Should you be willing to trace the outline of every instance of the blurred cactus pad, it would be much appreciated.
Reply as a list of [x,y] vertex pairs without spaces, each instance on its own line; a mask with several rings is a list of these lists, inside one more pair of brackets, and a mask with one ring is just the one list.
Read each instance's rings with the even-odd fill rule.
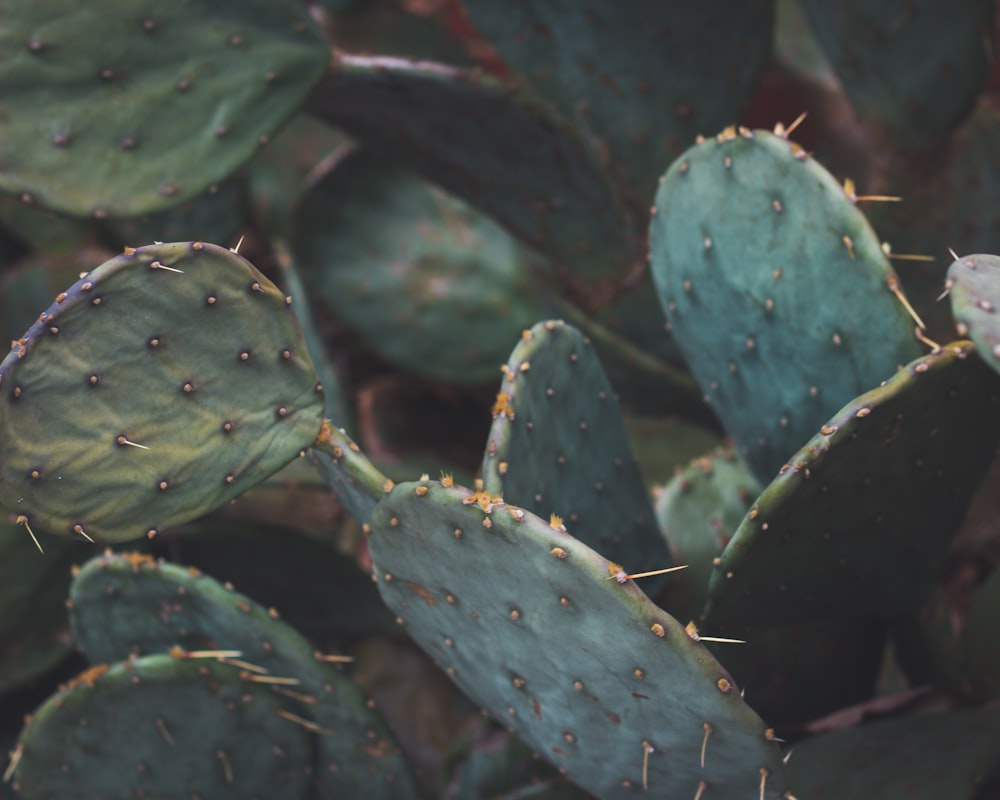
[[662,798],[666,800],[996,800],[1000,790],[1000,238],[1000,29],[991,0],[716,0],[577,0],[186,0],[0,0],[0,325],[9,349],[0,362],[0,800],[179,798],[465,800]]

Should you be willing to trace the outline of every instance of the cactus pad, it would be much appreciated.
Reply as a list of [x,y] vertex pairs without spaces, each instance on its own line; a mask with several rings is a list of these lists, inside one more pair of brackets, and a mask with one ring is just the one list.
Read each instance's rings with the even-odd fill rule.
[[[725,670],[679,623],[653,604],[619,568],[580,542],[527,511],[499,502],[488,494],[424,481],[397,485],[375,508],[369,544],[381,593],[409,633],[469,695],[577,783],[600,798],[629,798],[645,786],[658,797],[694,797],[703,781],[720,796],[778,797],[784,788],[780,755],[763,722],[746,706]],[[706,738],[704,765],[700,754]]]
[[992,0],[968,0],[957,6],[949,0],[842,0],[832,3],[825,0],[802,0],[802,5],[815,34],[860,118],[876,123],[894,144],[926,144],[951,132],[971,110],[975,100],[986,85],[992,64],[991,50],[985,43],[993,38],[993,6]]
[[237,667],[206,658],[191,658],[182,652],[144,657],[115,665],[90,668],[45,702],[32,716],[15,751],[14,783],[24,800],[45,800],[54,797],[70,800],[188,797],[217,798],[226,797],[302,799],[310,797],[312,745],[308,731],[277,715],[283,699],[269,685],[251,680],[250,674]]
[[322,422],[323,400],[306,348],[283,295],[243,258],[221,247],[198,243],[176,243],[131,249],[82,277],[43,314],[0,365],[0,501],[29,524],[55,533],[112,542],[140,537],[203,514],[264,480],[313,443]]
[[1000,765],[1000,711],[994,707],[949,712],[911,715],[837,731],[797,744],[789,761],[789,782],[796,797],[812,800],[839,800],[843,798],[906,798],[910,800],[984,800],[995,795],[978,792],[984,779]]
[[954,262],[949,268],[946,286],[950,289],[951,304],[959,335],[968,337],[972,340],[983,360],[1000,373],[1000,256],[979,254],[966,256]]
[[516,237],[552,257],[556,263],[591,276],[630,271],[635,243],[629,236],[630,225],[590,148],[549,108],[527,93],[509,89],[481,72],[404,59],[344,56],[309,101],[309,111],[395,159],[400,159],[428,179],[494,217]]
[[753,626],[768,627],[829,616],[894,616],[912,612],[926,600],[939,575],[947,548],[995,453],[1000,431],[1000,379],[980,361],[971,343],[961,341],[911,363],[881,387],[857,398],[831,418],[758,498],[726,547],[711,577],[707,627],[741,634]]
[[[485,490],[542,517],[559,516],[574,537],[634,572],[662,569],[673,563],[657,527],[653,507],[631,449],[615,394],[589,341],[574,328],[559,321],[547,321],[527,330],[507,361],[494,410],[494,419],[482,468]],[[662,576],[642,584],[651,595],[664,585]]]
[[23,0],[5,3],[0,47],[0,189],[26,200],[78,215],[102,217],[139,215],[174,205],[195,196],[236,170],[289,117],[327,67],[327,47],[303,9],[273,0],[204,0],[166,4],[143,0],[120,0],[79,5],[71,0],[52,0],[43,4]]
[[376,713],[367,707],[365,699],[352,682],[323,660],[303,637],[268,610],[193,569],[155,561],[147,557],[128,554],[102,556],[87,563],[74,580],[71,591],[71,616],[75,638],[91,661],[119,660],[131,653],[163,652],[178,644],[186,649],[239,650],[242,661],[264,669],[268,675],[297,681],[294,689],[304,701],[288,703],[292,712],[318,733],[318,774],[323,796],[360,796],[400,800],[414,795],[409,775],[393,739]]
[[687,565],[687,569],[672,576],[667,593],[659,600],[673,616],[684,622],[696,621],[700,624],[714,559],[720,555],[748,509],[763,488],[731,448],[719,448],[709,454],[694,460],[688,467],[678,472],[657,498],[655,509],[660,528],[669,545],[676,563]]
[[668,169],[658,193],[650,231],[653,272],[674,339],[689,361],[693,373],[757,478],[765,483],[832,413],[845,403],[891,376],[897,367],[919,356],[911,319],[889,288],[899,285],[874,233],[843,188],[796,144],[768,132],[730,129],[691,148]]
[[490,382],[509,351],[509,343],[544,314],[531,274],[541,266],[539,256],[517,242],[495,222],[459,200],[372,151],[358,150],[347,156],[307,192],[300,207],[293,246],[311,295],[362,335],[383,358],[399,367],[434,379],[458,383]]
[[608,159],[612,169],[644,208],[665,166],[698,134],[717,129],[739,117],[770,51],[774,12],[774,0],[756,0],[728,4],[722,14],[717,7],[694,0],[653,3],[637,0],[614,3],[540,0],[498,4],[489,0],[464,0],[472,21],[522,79],[573,121]]

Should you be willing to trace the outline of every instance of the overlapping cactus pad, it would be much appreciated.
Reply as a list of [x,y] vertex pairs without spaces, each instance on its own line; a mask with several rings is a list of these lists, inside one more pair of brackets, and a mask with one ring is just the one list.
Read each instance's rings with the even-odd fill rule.
[[43,314],[0,365],[0,502],[29,524],[58,534],[110,541],[136,538],[199,516],[265,479],[313,443],[322,422],[324,399],[286,298],[248,262],[229,250],[210,244],[176,243],[131,249],[82,277]]
[[277,715],[283,699],[270,685],[256,681],[241,668],[209,658],[192,658],[180,649],[171,654],[157,654],[110,666],[97,666],[78,676],[34,713],[19,742],[13,778],[23,800],[74,800],[185,797],[217,798],[226,797],[304,799],[310,796],[313,741],[306,730]]
[[992,59],[989,47],[984,45],[992,34],[994,4],[989,0],[969,0],[957,5],[949,0],[837,0],[802,0],[802,6],[821,45],[859,116],[881,127],[884,133],[907,143],[927,144],[953,130],[969,111],[989,79]]
[[375,509],[369,543],[380,591],[412,637],[439,662],[466,693],[587,790],[601,798],[630,798],[646,788],[652,797],[778,797],[785,788],[779,749],[758,716],[744,703],[730,676],[684,627],[652,603],[620,569],[582,543],[534,515],[479,492],[423,481],[397,485]]
[[300,206],[293,246],[313,296],[358,331],[384,358],[404,369],[434,378],[459,383],[490,381],[518,333],[544,315],[531,277],[541,259],[516,241],[494,221],[378,153],[360,149],[343,158],[323,179],[309,189]]
[[664,168],[696,134],[717,129],[734,118],[747,100],[770,51],[775,2],[771,0],[749,0],[728,5],[722,14],[717,7],[695,0],[677,0],[667,3],[627,0],[614,3],[540,0],[501,4],[488,0],[464,0],[473,22],[495,45],[520,78],[567,115],[609,160],[612,171],[644,206]]
[[995,769],[1000,751],[1000,710],[994,707],[938,713],[910,715],[837,731],[811,739],[795,747],[789,762],[789,770],[798,789],[797,797],[813,800],[840,800],[850,798],[906,798],[910,800],[986,800],[996,795],[982,791],[984,782]]
[[[507,362],[494,409],[494,419],[482,468],[485,489],[542,517],[559,516],[572,535],[633,572],[656,570],[671,566],[670,555],[656,524],[655,513],[630,446],[617,400],[591,344],[578,330],[559,321],[546,321],[526,331]],[[662,577],[643,585],[652,593],[663,585]]]
[[310,103],[311,112],[397,159],[494,217],[517,237],[553,257],[556,262],[591,277],[630,270],[635,236],[595,154],[558,114],[527,92],[512,90],[479,71],[403,59],[343,56]]
[[911,319],[889,288],[899,285],[874,233],[842,187],[795,143],[768,132],[730,129],[691,148],[668,169],[658,192],[650,231],[653,272],[672,333],[703,390],[758,479],[766,483],[827,418],[848,401],[891,376],[897,367],[919,356]]
[[758,498],[724,550],[711,578],[707,617],[714,629],[742,631],[831,616],[863,615],[888,617],[913,612],[927,598],[944,565],[946,551],[995,453],[1000,433],[1000,381],[976,354],[970,342],[959,342],[911,363],[883,386],[856,398],[830,419]]
[[974,343],[983,360],[1000,373],[1000,255],[977,254],[964,257],[954,262],[949,268],[946,286],[949,291],[952,309],[960,335],[969,337]]
[[189,650],[219,650],[240,652],[240,662],[257,667],[260,683],[275,682],[292,690],[283,700],[284,718],[290,725],[296,722],[318,735],[315,772],[324,797],[340,794],[392,800],[414,797],[414,789],[399,750],[376,711],[369,708],[357,687],[318,654],[300,634],[277,618],[277,613],[266,609],[198,571],[132,554],[107,555],[90,561],[78,572],[71,589],[71,613],[75,639],[92,662],[118,661],[133,653],[165,652],[177,644]]
[[4,4],[0,43],[0,190],[73,214],[88,216],[133,216],[165,208],[192,197],[233,173],[292,113],[327,67],[327,48],[305,12],[293,4],[268,0],[198,0],[181,3],[123,0],[80,4],[70,0],[13,0]]

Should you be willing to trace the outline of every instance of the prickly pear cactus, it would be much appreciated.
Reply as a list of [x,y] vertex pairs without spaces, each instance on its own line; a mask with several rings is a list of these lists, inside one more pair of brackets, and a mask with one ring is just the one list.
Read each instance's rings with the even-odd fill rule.
[[[504,367],[482,470],[485,490],[544,518],[558,517],[576,538],[635,572],[658,570],[672,565],[670,555],[657,527],[653,507],[631,450],[615,394],[589,341],[578,330],[560,321],[545,321],[525,331]],[[664,585],[663,575],[648,580],[644,586],[651,595]]]
[[554,763],[573,781],[601,798],[627,798],[644,789],[664,797],[693,797],[707,786],[720,797],[779,797],[785,787],[780,753],[763,721],[744,703],[730,676],[684,627],[652,603],[619,567],[533,514],[479,492],[425,481],[397,485],[375,509],[369,544],[382,597],[399,616],[405,630],[432,655],[467,694]]
[[302,800],[310,796],[313,743],[309,732],[278,715],[284,698],[270,684],[253,680],[253,675],[240,667],[211,658],[195,657],[179,649],[169,654],[156,654],[116,664],[94,666],[66,685],[31,716],[15,750],[13,781],[23,800],[104,798],[118,800],[137,797],[238,797]]
[[305,11],[293,3],[268,0],[223,0],[165,4],[141,0],[118,0],[78,4],[68,0],[12,0],[4,5],[4,25],[0,32],[0,190],[21,196],[23,200],[85,217],[135,216],[175,205],[197,195],[247,161],[293,112],[326,69],[327,48]]
[[892,291],[900,285],[875,235],[846,192],[823,168],[786,137],[760,131],[730,129],[689,149],[666,172],[656,198],[650,233],[653,273],[672,333],[704,392],[757,478],[766,483],[831,414],[845,403],[890,377],[897,367],[919,356],[911,319]]
[[84,276],[49,308],[18,342],[0,365],[0,500],[26,524],[63,535],[111,542],[141,537],[201,515],[265,479],[313,443],[323,417],[323,396],[285,296],[246,260],[225,248],[203,243],[176,243],[130,249]]
[[994,455],[1000,435],[1000,381],[976,354],[970,342],[959,342],[909,364],[883,386],[856,398],[830,419],[760,495],[728,543],[711,576],[706,625],[731,632],[833,616],[862,615],[888,618],[914,611],[926,600],[940,574],[947,549]]

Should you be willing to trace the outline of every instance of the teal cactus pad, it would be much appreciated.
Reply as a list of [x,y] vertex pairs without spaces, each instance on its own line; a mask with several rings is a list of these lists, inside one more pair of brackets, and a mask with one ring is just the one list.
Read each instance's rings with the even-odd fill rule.
[[992,64],[992,50],[986,43],[992,40],[994,8],[992,0],[967,0],[958,6],[949,0],[842,0],[833,3],[822,0],[800,0],[815,34],[860,118],[875,122],[895,143],[926,144],[952,131],[971,110],[976,98],[986,85]]
[[252,681],[243,669],[214,660],[177,653],[154,655],[114,665],[91,668],[51,697],[35,712],[22,733],[16,752],[15,786],[24,800],[93,800],[129,800],[133,798],[228,797],[292,800],[310,798],[313,748],[308,731],[277,715],[283,699],[268,685]]
[[[690,638],[681,625],[655,605],[611,563],[579,541],[528,512],[481,493],[426,481],[397,485],[374,511],[369,546],[382,596],[410,634],[474,700],[582,787],[604,800],[636,796],[645,782],[652,797],[695,797],[703,780],[718,797],[779,797],[784,787],[780,754],[762,722],[741,699],[737,686],[701,643]],[[700,756],[707,725],[711,726],[703,768]]]
[[741,115],[770,52],[774,13],[774,0],[754,0],[726,5],[724,14],[714,5],[692,0],[657,3],[635,0],[614,3],[540,0],[500,4],[487,0],[463,0],[472,21],[525,83],[565,113],[604,156],[636,203],[644,209],[655,190],[657,177],[696,135],[721,128]]
[[[615,394],[589,341],[576,329],[560,321],[546,321],[527,329],[505,365],[482,469],[485,490],[544,518],[557,514],[573,536],[634,573],[669,568],[673,562],[658,529],[652,503],[631,448]],[[653,596],[665,583],[665,575],[644,581],[643,587]]]
[[994,255],[978,254],[966,256],[954,262],[949,268],[946,286],[949,290],[951,304],[959,335],[968,337],[973,341],[982,359],[1000,373],[1000,256]]
[[313,302],[324,305],[361,334],[382,357],[402,369],[438,380],[459,383],[491,382],[518,334],[545,315],[532,276],[541,267],[539,256],[516,241],[495,222],[374,151],[359,150],[349,154],[308,191],[300,206],[292,246]]
[[236,170],[291,115],[326,69],[328,49],[304,9],[271,0],[206,0],[166,4],[142,0],[80,4],[67,0],[35,3],[27,0],[5,3],[0,52],[0,190],[76,215],[106,217],[139,215],[175,205],[198,194]]
[[987,795],[978,793],[982,783],[1000,764],[1000,710],[992,707],[949,712],[911,715],[834,732],[796,744],[789,760],[789,786],[796,797],[811,800],[843,800],[847,798],[906,798],[910,800],[987,800]]
[[830,616],[890,617],[913,612],[927,599],[942,568],[948,546],[994,456],[1000,434],[1000,380],[980,360],[970,342],[960,342],[912,362],[881,387],[856,398],[831,418],[757,499],[725,549],[711,578],[707,617],[710,631],[740,632]]
[[666,594],[659,599],[666,610],[681,621],[694,621],[700,624],[715,559],[720,556],[732,535],[763,487],[753,476],[731,448],[720,448],[696,460],[675,475],[656,499],[655,510],[660,530],[668,543],[675,563],[687,565],[687,569],[673,576]]
[[324,797],[346,792],[351,796],[404,800],[415,795],[411,779],[391,734],[351,680],[317,657],[315,649],[276,614],[195,570],[130,554],[108,555],[91,560],[80,570],[71,587],[71,618],[75,639],[91,662],[122,660],[132,653],[164,652],[177,645],[189,650],[239,650],[240,660],[265,669],[272,677],[297,679],[292,691],[311,699],[290,704],[292,712],[319,727],[317,774]]
[[825,420],[847,402],[891,376],[897,367],[919,356],[911,319],[888,287],[899,284],[872,230],[837,181],[795,144],[769,132],[730,129],[693,147],[669,167],[658,193],[650,231],[654,277],[674,338],[713,407],[758,479],[766,483]]
[[557,114],[526,93],[513,91],[481,72],[404,59],[344,56],[309,100],[309,111],[395,159],[404,159],[414,170],[498,220],[516,237],[552,257],[568,273],[582,277],[580,291],[585,293],[589,280],[631,272],[636,248],[635,235],[594,154]]
[[283,294],[243,258],[219,246],[199,243],[175,243],[131,249],[91,271],[58,298],[13,348],[0,367],[0,501],[32,526],[54,533],[111,542],[136,538],[199,516],[259,483],[312,444],[322,424],[323,400],[306,348]]

